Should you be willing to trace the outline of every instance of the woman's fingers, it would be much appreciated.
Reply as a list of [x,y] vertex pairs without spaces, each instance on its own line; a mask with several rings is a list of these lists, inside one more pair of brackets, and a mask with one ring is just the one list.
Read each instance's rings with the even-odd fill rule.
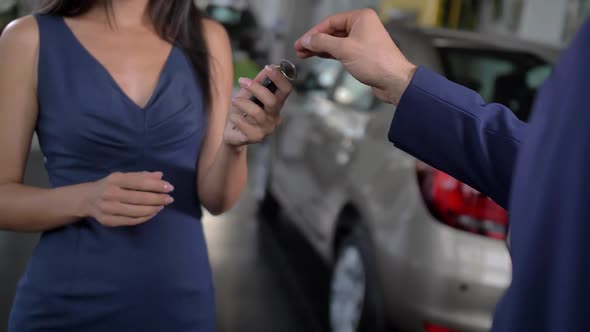
[[240,86],[247,91],[253,96],[257,98],[264,106],[267,111],[274,110],[278,102],[278,98],[269,90],[257,81],[246,78],[240,78],[239,81]]
[[110,184],[113,184],[121,188],[131,190],[160,193],[168,193],[173,191],[174,187],[169,183],[154,176],[153,173],[142,172],[138,173],[113,173],[108,179]]
[[253,80],[246,78],[240,78],[239,82],[241,87],[259,100],[264,105],[264,109],[269,112],[280,112],[281,107],[292,91],[292,84],[280,71],[280,70],[272,66],[266,66],[262,73],[268,78],[278,87],[274,94],[259,82],[260,76]]
[[256,104],[247,98],[236,98],[232,101],[232,105],[241,112],[246,115],[246,116],[253,124],[262,125],[267,121],[268,114],[261,108]]
[[292,83],[283,74],[280,69],[273,66],[269,66],[267,65],[264,70],[267,74],[269,79],[277,86],[277,90],[274,94],[278,101],[276,104],[281,106],[291,93],[293,89]]
[[[242,88],[238,93],[232,102],[232,108],[228,118],[228,124],[224,133],[224,138],[225,142],[233,146],[239,146],[261,142],[266,136],[272,134],[280,122],[280,113],[284,103],[292,91],[292,84],[280,71],[276,66],[266,66],[254,79],[242,78],[239,81]],[[272,81],[277,88],[274,93],[262,84],[267,78]],[[256,97],[262,105],[262,107],[252,101],[250,97]]]
[[260,142],[265,138],[265,134],[261,127],[251,123],[244,117],[236,113],[232,113],[230,116],[230,122],[235,126],[235,130],[238,130],[242,132],[244,136],[244,142],[240,142],[243,144],[248,144]]
[[133,218],[141,218],[150,216],[159,213],[165,206],[134,205],[113,201],[102,202],[101,211],[104,215],[119,216]]
[[123,203],[137,205],[160,206],[164,206],[170,204],[174,201],[173,197],[167,194],[161,194],[149,192],[145,192],[132,190],[127,190],[120,188],[115,195],[114,200]]
[[137,225],[146,222],[154,217],[164,209],[167,205],[171,204],[174,200],[169,194],[174,188],[170,183],[162,180],[163,172],[144,172],[126,173],[116,172],[99,181],[95,182],[94,189],[91,199],[92,207],[91,216],[103,225],[110,227]]

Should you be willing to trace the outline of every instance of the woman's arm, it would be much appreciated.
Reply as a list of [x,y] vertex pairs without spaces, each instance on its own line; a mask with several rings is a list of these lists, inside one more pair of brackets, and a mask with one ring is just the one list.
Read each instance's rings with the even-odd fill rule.
[[[244,188],[247,181],[246,145],[259,142],[272,133],[280,121],[279,115],[283,104],[292,90],[290,82],[275,68],[268,66],[253,79],[240,78],[241,90],[229,105],[231,99],[233,71],[231,49],[228,36],[221,25],[208,20],[205,23],[205,33],[211,54],[212,98],[208,127],[198,167],[197,186],[201,202],[213,215],[225,212],[235,204]],[[260,84],[267,76],[278,86],[275,95]],[[263,109],[249,99],[254,95],[264,105]]]
[[211,213],[216,215],[222,213],[232,207],[238,199],[247,182],[247,158],[246,147],[231,147],[223,143],[223,135],[229,111],[233,88],[233,65],[232,52],[229,38],[224,28],[219,24],[211,20],[204,20],[204,31],[210,54],[211,89],[212,93],[210,107],[208,114],[208,123],[206,135],[199,159],[197,180],[199,197],[204,207]]
[[41,231],[71,223],[77,219],[81,213],[81,186],[68,187],[54,190],[35,188],[22,185],[23,174],[29,151],[38,111],[36,92],[39,39],[39,32],[34,17],[25,17],[10,24],[5,30],[0,38],[0,197],[0,228],[23,231]]

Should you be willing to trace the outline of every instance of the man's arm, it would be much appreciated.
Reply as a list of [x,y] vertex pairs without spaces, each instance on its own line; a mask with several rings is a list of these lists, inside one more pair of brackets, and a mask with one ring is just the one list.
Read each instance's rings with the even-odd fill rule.
[[512,180],[513,169],[520,144],[524,138],[527,125],[521,121],[507,108],[498,104],[485,104],[479,94],[460,85],[456,84],[425,68],[419,68],[402,96],[395,113],[389,134],[390,141],[403,150],[434,167],[451,175],[489,196],[506,209]]
[[384,102],[399,105],[390,131],[390,140],[403,150],[463,181],[494,199],[506,208],[510,188],[513,168],[520,141],[524,135],[526,125],[517,119],[509,109],[497,104],[485,104],[477,93],[447,80],[423,68],[419,69],[406,59],[392,40],[374,11],[366,9],[338,14],[328,17],[301,37],[294,45],[299,57],[306,58],[314,56],[330,57],[342,62],[348,71],[358,80],[372,87],[376,96]]

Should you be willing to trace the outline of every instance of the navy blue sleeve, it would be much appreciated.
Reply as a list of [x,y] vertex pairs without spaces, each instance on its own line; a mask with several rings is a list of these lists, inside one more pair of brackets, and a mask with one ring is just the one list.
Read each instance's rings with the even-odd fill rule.
[[486,104],[476,92],[454,83],[421,66],[415,74],[411,83],[403,95],[397,108],[390,128],[389,139],[395,146],[434,167],[462,181],[490,197],[503,207],[507,207],[514,165],[520,144],[525,135],[527,124],[521,121],[507,108],[499,104]]

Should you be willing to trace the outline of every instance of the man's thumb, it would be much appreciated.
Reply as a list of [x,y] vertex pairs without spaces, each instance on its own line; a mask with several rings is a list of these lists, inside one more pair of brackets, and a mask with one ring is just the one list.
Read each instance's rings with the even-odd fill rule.
[[339,59],[341,56],[340,51],[345,40],[345,38],[340,38],[336,37],[323,33],[317,33],[305,37],[302,41],[302,45],[308,50],[318,54],[327,54],[331,56],[336,59]]

